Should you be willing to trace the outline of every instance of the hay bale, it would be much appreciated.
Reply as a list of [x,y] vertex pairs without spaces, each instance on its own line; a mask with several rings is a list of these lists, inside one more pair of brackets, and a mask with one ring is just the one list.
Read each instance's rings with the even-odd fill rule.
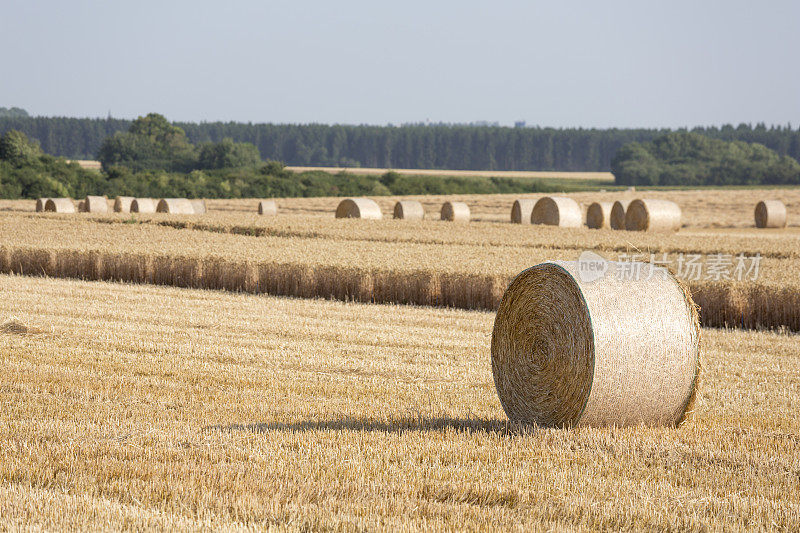
[[82,212],[94,213],[99,214],[105,214],[109,212],[107,198],[103,196],[87,196],[83,202],[83,207]]
[[582,213],[580,205],[573,199],[566,197],[543,197],[537,201],[531,213],[531,224],[542,224],[563,227],[582,227]]
[[121,196],[117,196],[114,202],[113,208],[114,212],[123,213],[131,213],[131,205],[134,199],[133,197]]
[[82,213],[85,212],[86,212],[86,207],[85,200],[80,200],[77,205],[77,211]]
[[616,200],[613,205],[610,216],[610,227],[615,230],[625,230],[625,216],[626,210],[631,200]]
[[45,212],[68,213],[75,213],[76,211],[75,204],[71,198],[48,198],[45,203]]
[[45,211],[45,205],[48,199],[50,198],[38,198],[36,201],[35,211],[37,212],[41,212]]
[[158,201],[156,209],[157,213],[181,214],[190,215],[195,214],[194,207],[190,200],[183,198],[165,198]]
[[[491,346],[492,370],[497,391],[504,410],[512,421],[547,426],[580,426],[677,425],[691,412],[699,379],[699,323],[697,310],[687,290],[665,268],[655,267],[653,277],[643,275],[633,279],[613,275],[618,265],[595,256],[606,268],[605,273],[583,269],[584,261],[558,261],[543,263],[523,271],[509,286],[500,303],[493,330]],[[646,273],[648,265],[639,263]]]
[[414,220],[423,220],[425,215],[424,209],[420,201],[408,200],[396,202],[393,212],[393,218],[397,219]]
[[760,202],[756,205],[754,214],[755,218],[755,223],[757,228],[784,228],[787,224],[787,211],[785,205],[780,200],[765,200]]
[[470,218],[470,208],[465,202],[446,202],[442,205],[441,212],[441,220],[447,221],[464,222],[469,222]]
[[258,206],[258,215],[277,215],[277,205],[275,201],[271,200],[260,200]]
[[155,213],[157,205],[154,199],[148,198],[136,198],[131,202],[130,211],[132,213]]
[[676,203],[666,200],[648,200],[636,199],[631,202],[626,209],[625,222],[626,231],[678,231],[681,226],[681,209]]
[[530,199],[518,199],[513,202],[511,213],[511,223],[522,224],[531,224],[531,215],[533,208],[536,203],[536,200]]
[[382,213],[377,203],[373,200],[366,198],[349,198],[341,201],[336,210],[335,217],[340,218],[382,219]]
[[206,203],[204,199],[191,199],[190,202],[194,210],[194,214],[198,214],[198,215],[207,213],[207,208]]
[[610,223],[611,213],[613,206],[613,202],[593,202],[589,207],[587,211],[586,223],[588,227],[593,229],[610,228]]

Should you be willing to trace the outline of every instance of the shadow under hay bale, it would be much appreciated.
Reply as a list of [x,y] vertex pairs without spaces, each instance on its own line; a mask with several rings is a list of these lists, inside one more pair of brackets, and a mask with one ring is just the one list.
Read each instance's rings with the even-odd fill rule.
[[674,232],[681,228],[681,208],[674,202],[666,200],[635,199],[626,208],[625,221],[626,230],[631,231]]
[[399,201],[395,203],[393,211],[393,218],[397,219],[412,220],[423,220],[425,215],[424,208],[420,202],[412,200],[406,200],[402,201]]
[[784,228],[787,224],[787,211],[785,205],[780,200],[766,200],[758,202],[754,212],[755,224],[757,228]]
[[566,197],[544,197],[537,201],[531,213],[531,223],[549,225],[563,227],[572,227],[576,228],[582,226],[582,212],[579,204],[573,199]]
[[546,426],[627,426],[640,424],[654,426],[679,424],[692,409],[700,371],[699,322],[696,308],[688,291],[665,269],[657,267],[653,276],[634,279],[620,279],[613,275],[615,263],[603,275],[590,277],[581,268],[582,262],[553,261],[526,269],[511,283],[502,299],[496,316],[491,345],[492,368],[496,387],[503,408],[511,421]]
[[345,218],[382,219],[382,213],[377,203],[373,200],[366,198],[349,198],[341,201],[336,209],[335,218]]

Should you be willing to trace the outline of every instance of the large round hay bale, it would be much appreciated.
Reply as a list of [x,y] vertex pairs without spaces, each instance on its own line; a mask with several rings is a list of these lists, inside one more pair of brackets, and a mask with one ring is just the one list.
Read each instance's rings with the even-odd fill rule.
[[447,221],[464,222],[469,222],[470,218],[470,208],[465,202],[446,202],[442,205],[441,212],[441,220]]
[[566,197],[543,197],[537,201],[531,213],[531,224],[541,224],[565,227],[581,227],[582,223],[582,214],[580,205],[573,199]]
[[533,208],[536,203],[536,200],[530,199],[518,199],[513,202],[511,213],[511,222],[518,224],[531,224],[531,215]]
[[397,201],[393,210],[393,218],[397,219],[414,220],[423,220],[425,215],[424,209],[422,205],[419,201],[409,200]]
[[782,228],[786,226],[787,222],[787,211],[785,205],[780,200],[765,200],[759,202],[755,208],[755,223],[757,228]]
[[198,215],[207,213],[207,208],[205,200],[201,199],[191,199],[190,202],[193,208],[193,212]]
[[258,206],[258,215],[277,215],[277,205],[275,201],[271,200],[260,200]]
[[35,208],[36,212],[41,212],[45,211],[45,205],[47,201],[50,198],[37,198]]
[[335,217],[340,218],[382,219],[382,213],[377,203],[373,200],[366,198],[349,198],[341,201],[337,207]]
[[676,203],[666,200],[650,200],[636,199],[631,202],[626,209],[625,222],[626,231],[678,231],[681,226],[681,209]]
[[679,424],[692,409],[699,379],[699,323],[697,310],[687,290],[664,268],[654,266],[654,276],[647,277],[649,265],[639,263],[645,274],[638,277],[614,276],[616,265],[595,256],[606,271],[581,269],[584,262],[547,262],[525,270],[514,279],[503,296],[496,316],[491,343],[492,370],[497,391],[504,410],[512,421],[547,426],[624,426],[642,424],[650,426]]
[[45,203],[45,212],[68,213],[75,213],[76,211],[75,204],[71,198],[48,198]]
[[154,199],[148,198],[136,198],[131,202],[130,211],[132,213],[155,213],[157,205]]
[[589,228],[595,229],[610,228],[610,223],[611,213],[613,206],[613,202],[593,202],[587,210],[586,223]]
[[625,215],[628,205],[630,204],[630,200],[618,200],[614,202],[611,210],[610,219],[610,227],[615,230],[625,230]]
[[106,197],[102,196],[87,196],[83,202],[83,212],[101,214],[105,214],[109,212],[108,205],[108,201]]
[[183,198],[165,198],[158,201],[156,209],[157,213],[181,214],[190,215],[195,214],[194,207],[190,200]]
[[121,196],[116,196],[113,207],[114,212],[123,213],[131,213],[131,205],[135,197]]

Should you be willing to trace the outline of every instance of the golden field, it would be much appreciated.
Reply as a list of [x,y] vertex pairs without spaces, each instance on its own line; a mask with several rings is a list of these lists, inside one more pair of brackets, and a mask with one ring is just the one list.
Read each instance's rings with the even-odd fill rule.
[[0,402],[0,529],[237,529],[274,527],[285,530],[598,530],[796,530],[800,524],[800,345],[793,334],[735,330],[703,330],[704,378],[696,414],[680,428],[537,429],[509,425],[495,394],[488,358],[493,313],[460,310],[293,299],[215,291],[2,275],[0,279]]
[[499,177],[503,178],[566,179],[592,180],[613,182],[614,176],[609,172],[572,172],[550,171],[490,171],[456,170],[418,169],[389,169],[358,167],[323,167],[289,166],[288,170],[298,173],[313,171],[320,171],[335,174],[344,172],[348,174],[359,175],[380,176],[390,171],[401,175],[422,176],[453,177]]

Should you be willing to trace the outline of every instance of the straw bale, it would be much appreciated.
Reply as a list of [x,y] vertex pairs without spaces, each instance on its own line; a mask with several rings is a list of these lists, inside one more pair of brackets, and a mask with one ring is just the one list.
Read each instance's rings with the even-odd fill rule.
[[518,199],[513,202],[511,213],[511,222],[518,224],[531,224],[531,215],[533,208],[536,203],[536,200],[530,199]]
[[335,218],[351,218],[378,219],[382,219],[382,213],[377,203],[373,200],[366,198],[349,198],[341,201],[336,209]]
[[123,213],[131,213],[131,205],[135,197],[119,196],[115,199],[113,208],[114,212]]
[[680,230],[681,224],[681,208],[675,203],[668,200],[650,200],[636,199],[631,202],[626,209],[625,222],[626,231],[663,231],[667,232]]
[[393,212],[393,218],[397,219],[416,220],[423,220],[425,215],[424,209],[422,205],[419,201],[409,200],[405,200],[396,202]]
[[[583,426],[678,425],[692,410],[699,380],[700,365],[698,312],[687,289],[664,268],[654,267],[654,276],[622,277],[613,275],[619,264],[602,261],[608,269],[591,271],[581,267],[587,262],[552,261],[522,271],[505,291],[496,316],[491,343],[492,370],[497,391],[504,410],[512,421],[547,426]],[[645,273],[650,266],[639,263]]]
[[541,224],[565,227],[580,227],[582,224],[582,212],[579,204],[573,199],[566,197],[543,197],[537,201],[531,213],[531,224]]
[[166,198],[159,200],[155,211],[159,213],[182,214],[190,215],[195,214],[195,208],[191,201],[185,198]]
[[75,213],[76,211],[75,204],[71,198],[48,198],[45,204],[45,211],[49,212],[66,213]]
[[755,208],[755,223],[757,228],[784,228],[787,224],[787,211],[785,205],[780,200],[765,200],[759,202]]
[[85,200],[80,200],[77,205],[77,211],[82,213],[85,212],[86,212],[86,205]]
[[99,214],[105,214],[109,212],[108,205],[108,201],[106,197],[102,196],[87,196],[83,202],[83,207],[82,212],[94,213]]
[[441,220],[460,222],[469,222],[470,218],[470,208],[465,202],[446,202],[442,205],[441,212]]
[[45,205],[47,201],[50,198],[38,198],[36,201],[35,211],[37,212],[41,212],[45,211]]
[[593,229],[610,228],[610,223],[611,213],[613,206],[613,202],[593,202],[589,207],[587,211],[586,223],[588,227]]
[[271,200],[261,200],[258,204],[258,215],[277,215],[277,205],[275,201]]
[[193,199],[189,201],[192,205],[194,210],[194,214],[207,214],[207,207],[206,203],[204,199]]
[[615,230],[625,230],[625,213],[631,201],[629,200],[616,200],[613,205],[610,216],[610,227]]
[[132,213],[156,213],[156,203],[154,199],[148,198],[136,198],[131,202],[130,211]]

